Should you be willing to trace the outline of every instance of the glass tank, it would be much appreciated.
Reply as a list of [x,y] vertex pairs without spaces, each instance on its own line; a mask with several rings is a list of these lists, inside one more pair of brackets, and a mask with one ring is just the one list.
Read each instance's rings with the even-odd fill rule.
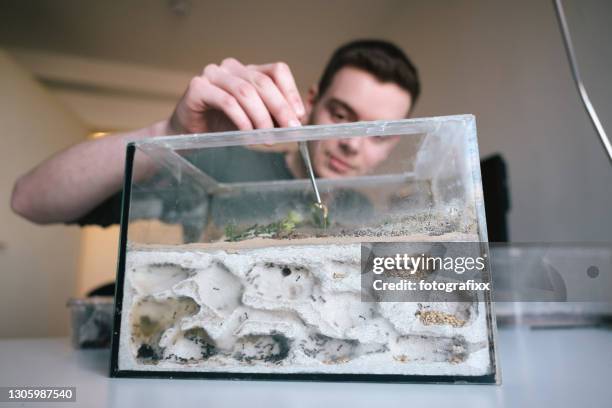
[[[123,201],[111,371],[112,376],[131,376],[368,381],[499,382],[494,343],[496,333],[489,294],[475,296],[467,302],[409,301],[378,302],[364,299],[362,288],[362,253],[363,245],[414,242],[428,243],[475,242],[488,255],[486,227],[474,116],[464,115],[446,117],[160,137],[128,143]],[[298,145],[305,142],[315,177],[313,182]]]

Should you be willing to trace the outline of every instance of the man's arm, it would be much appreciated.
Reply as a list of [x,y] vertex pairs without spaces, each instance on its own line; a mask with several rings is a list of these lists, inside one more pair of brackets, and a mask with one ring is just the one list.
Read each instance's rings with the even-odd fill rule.
[[[14,185],[11,202],[11,206],[15,212],[31,221],[42,224],[73,221],[86,213],[114,193],[120,190],[122,186],[126,145],[128,139],[133,140],[146,137],[165,134],[168,122],[164,121],[134,132],[118,134],[77,144],[52,156],[19,178]],[[144,170],[141,165],[137,168]]]
[[[234,59],[225,59],[221,65],[209,64],[199,76],[193,78],[170,118],[134,132],[122,133],[80,143],[54,155],[18,179],[14,186],[10,204],[15,212],[31,221],[41,224],[60,222],[72,222],[83,216],[122,187],[125,155],[125,146],[128,141],[161,135],[212,132],[239,129],[273,128],[276,123],[281,127],[298,126],[305,113],[304,107],[293,77],[287,65],[282,63],[245,66]],[[140,162],[135,166],[140,172],[135,177],[144,177],[152,168],[152,163]]]

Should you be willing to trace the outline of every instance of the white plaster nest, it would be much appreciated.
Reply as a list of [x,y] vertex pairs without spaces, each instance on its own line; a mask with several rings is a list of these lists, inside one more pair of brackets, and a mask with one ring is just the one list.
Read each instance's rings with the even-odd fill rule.
[[[129,250],[127,256],[120,347],[120,365],[122,369],[254,372],[293,372],[443,374],[480,375],[489,372],[489,354],[486,320],[480,303],[373,303],[360,301],[360,245],[333,245],[289,246],[243,250],[237,253],[196,251],[178,248]],[[423,325],[416,312],[424,308],[462,317],[466,320],[465,326]]]

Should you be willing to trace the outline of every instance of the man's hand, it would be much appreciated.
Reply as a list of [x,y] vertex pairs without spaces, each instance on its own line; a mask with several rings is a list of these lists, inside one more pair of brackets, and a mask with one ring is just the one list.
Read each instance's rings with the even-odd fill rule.
[[171,117],[168,124],[168,131],[175,134],[259,129],[278,127],[291,127],[298,126],[305,115],[305,109],[292,74],[287,64],[281,62],[262,65],[243,65],[234,58],[224,59],[221,65],[212,64],[205,67],[201,75],[193,78]]

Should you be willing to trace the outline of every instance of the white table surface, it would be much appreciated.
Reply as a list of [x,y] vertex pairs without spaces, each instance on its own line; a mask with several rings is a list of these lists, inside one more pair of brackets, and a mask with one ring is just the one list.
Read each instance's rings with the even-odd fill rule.
[[550,329],[507,328],[499,330],[499,347],[503,385],[376,384],[372,383],[333,383],[311,382],[135,379],[114,379],[108,377],[110,350],[73,350],[67,338],[13,339],[0,339],[0,386],[76,386],[77,403],[0,403],[0,406],[101,407],[238,407],[345,407],[349,408],[432,407],[612,407],[612,329]]

